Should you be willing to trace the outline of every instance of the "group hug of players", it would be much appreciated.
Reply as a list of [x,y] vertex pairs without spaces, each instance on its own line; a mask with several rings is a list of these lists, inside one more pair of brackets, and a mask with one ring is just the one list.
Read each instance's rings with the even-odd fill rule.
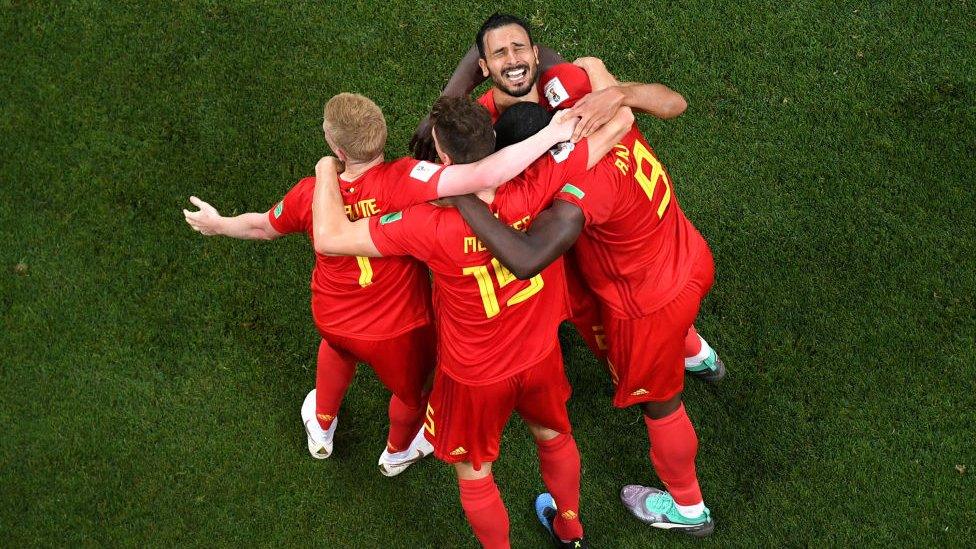
[[[612,377],[615,407],[641,406],[650,443],[650,461],[667,490],[629,484],[620,491],[621,501],[637,518],[653,526],[704,537],[715,529],[696,476],[697,437],[680,398],[686,372],[711,383],[725,376],[724,365],[692,326],[714,276],[713,258],[706,242],[680,209],[670,176],[636,126],[633,110],[666,119],[680,115],[687,105],[681,95],[660,84],[619,84],[597,58],[582,58],[571,64],[533,43],[528,25],[517,17],[496,13],[483,24],[472,48],[410,143],[416,157],[384,161],[387,128],[381,109],[362,95],[341,93],[325,104],[323,131],[334,156],[320,159],[313,176],[300,180],[271,210],[223,218],[211,205],[191,196],[199,211],[183,210],[188,224],[203,234],[267,240],[291,233],[308,233],[316,253],[311,288],[313,318],[322,338],[318,353],[316,385],[300,408],[312,457],[323,459],[331,455],[340,405],[359,362],[368,364],[392,394],[389,406],[389,436],[378,467],[390,477],[431,453],[456,469],[462,507],[476,537],[485,548],[509,547],[509,517],[491,472],[506,422],[516,410],[536,441],[542,479],[548,491],[536,499],[536,512],[557,546],[586,547],[579,500],[581,464],[566,408],[571,389],[564,370],[557,330],[563,320],[570,319]],[[475,102],[467,95],[488,76],[495,85]]]

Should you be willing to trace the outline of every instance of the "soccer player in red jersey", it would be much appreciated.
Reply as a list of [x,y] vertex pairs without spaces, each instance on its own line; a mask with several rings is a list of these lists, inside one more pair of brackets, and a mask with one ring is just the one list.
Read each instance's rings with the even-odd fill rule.
[[[326,158],[315,168],[318,177],[313,208],[315,248],[320,253],[374,256],[410,255],[426,262],[433,272],[439,351],[433,389],[427,409],[426,431],[438,458],[455,466],[463,508],[476,537],[486,547],[509,547],[508,515],[492,476],[492,463],[498,458],[501,433],[513,410],[518,411],[537,442],[543,480],[560,508],[551,526],[558,543],[583,543],[583,530],[579,518],[580,461],[565,406],[571,390],[563,370],[557,334],[558,325],[568,314],[564,273],[557,261],[526,281],[519,281],[478,242],[455,209],[435,204],[423,204],[377,218],[351,222],[340,213],[334,161]],[[526,172],[492,192],[479,194],[501,221],[519,229],[527,227],[567,179],[578,176],[604,156],[634,120],[627,108],[589,139],[554,150],[531,165]],[[485,109],[466,98],[440,98],[434,111],[434,143],[445,166],[455,161],[472,161],[491,152],[495,141]],[[466,113],[449,119],[437,117],[438,109]],[[451,123],[464,118],[469,124]]]
[[[447,96],[467,96],[488,77],[494,86],[477,99],[491,114],[493,123],[510,106],[522,101],[543,102],[548,91],[537,85],[538,74],[564,60],[554,50],[534,44],[529,25],[523,20],[513,15],[496,13],[489,17],[479,29],[475,43],[459,64],[442,93]],[[683,97],[661,84],[628,84],[605,87],[580,100],[575,106],[574,114],[582,118],[574,134],[574,139],[585,137],[604,124],[622,105],[665,120],[682,115],[687,105]],[[588,346],[600,362],[606,363],[605,326],[600,316],[598,300],[582,279],[572,253],[565,262],[570,293],[573,297],[571,320]],[[707,381],[716,381],[724,375],[724,367],[717,355],[692,326],[686,335],[684,354],[689,373]],[[411,141],[411,148],[417,158],[432,158],[429,121],[423,120]]]
[[[635,125],[593,170],[563,186],[552,206],[540,214],[527,232],[515,231],[497,221],[477,198],[464,196],[453,200],[470,226],[494,255],[520,279],[529,278],[561,256],[574,242],[583,274],[600,299],[607,328],[611,377],[616,387],[613,403],[618,408],[641,405],[651,446],[650,458],[668,492],[636,485],[625,486],[621,492],[622,501],[638,518],[657,527],[675,529],[696,536],[710,535],[715,524],[704,504],[695,469],[697,437],[681,401],[684,375],[683,340],[714,280],[714,263],[707,243],[680,209],[669,174]],[[548,72],[544,80],[557,81],[565,93],[556,99],[566,108],[590,91],[586,74],[579,67],[560,65]]]
[[[368,363],[392,394],[389,408],[390,432],[379,462],[381,473],[391,477],[432,451],[421,432],[427,395],[423,389],[435,362],[435,340],[430,309],[430,285],[426,269],[418,262],[405,256],[373,260],[366,257],[333,257],[317,254],[311,282],[313,319],[322,337],[318,353],[316,385],[303,402],[302,415],[311,455],[321,460],[331,455],[339,407],[354,374],[357,361]],[[446,167],[409,158],[384,162],[383,153],[387,132],[383,114],[373,102],[360,95],[343,93],[331,98],[324,109],[323,131],[331,148],[347,164],[340,177],[345,215],[351,220],[376,216],[439,197],[496,187],[517,174],[563,136],[543,131],[534,144],[514,146],[473,164]],[[212,206],[192,196],[190,201],[201,209],[195,212],[184,210],[187,223],[203,234],[250,239],[272,239],[295,232],[307,233],[313,241],[311,203],[315,180],[311,177],[300,181],[267,213],[253,212],[234,217],[222,217]]]

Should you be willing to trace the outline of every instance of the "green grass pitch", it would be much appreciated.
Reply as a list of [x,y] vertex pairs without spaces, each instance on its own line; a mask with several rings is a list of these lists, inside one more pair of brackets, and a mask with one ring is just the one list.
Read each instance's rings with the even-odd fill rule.
[[[194,193],[228,214],[267,209],[327,151],[319,130],[323,101],[340,90],[366,93],[383,106],[390,127],[389,158],[406,154],[406,142],[492,7],[433,2],[111,2],[0,0],[0,546],[194,546],[469,547],[476,543],[463,518],[451,470],[432,459],[392,480],[379,476],[375,463],[384,441],[386,395],[370,371],[362,368],[344,404],[334,457],[322,463],[308,457],[297,411],[313,380],[316,337],[308,309],[309,244],[300,236],[268,244],[204,238],[187,228],[180,211]],[[647,438],[636,411],[613,411],[605,394],[607,381],[570,331],[562,333],[575,394],[570,406],[584,462],[583,518],[594,547],[738,546],[973,545],[976,541],[976,274],[976,9],[971,2],[670,1],[503,2],[496,7],[526,16],[536,27],[536,38],[567,56],[596,55],[622,80],[662,81],[686,95],[688,113],[670,123],[641,118],[641,127],[671,172],[683,207],[710,242],[717,261],[717,280],[697,323],[731,368],[727,382],[715,389],[690,381],[685,400],[700,437],[699,475],[718,526],[713,537],[701,543],[644,527],[619,506],[616,493],[625,482],[657,483],[647,460]],[[542,547],[547,542],[529,506],[540,485],[532,441],[513,420],[495,473],[510,513],[515,547]]]

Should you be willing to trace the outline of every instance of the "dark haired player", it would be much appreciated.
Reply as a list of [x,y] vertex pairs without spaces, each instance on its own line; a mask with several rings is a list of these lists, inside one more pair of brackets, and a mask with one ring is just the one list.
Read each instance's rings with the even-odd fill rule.
[[[484,22],[477,33],[475,43],[460,62],[442,93],[447,96],[467,96],[488,77],[494,85],[477,100],[489,110],[493,122],[511,105],[524,101],[542,103],[545,90],[536,85],[540,72],[564,61],[556,52],[533,41],[530,26],[518,16],[496,12]],[[682,96],[662,84],[628,84],[608,86],[595,91],[574,104],[573,114],[582,118],[574,134],[574,139],[585,137],[608,120],[623,105],[664,120],[682,115],[687,105]],[[575,259],[570,255],[565,263],[572,302],[572,323],[600,362],[606,361],[604,322],[600,318],[598,300],[581,279]],[[715,352],[692,326],[684,339],[684,356],[688,373],[707,381],[717,381],[725,375],[725,368]],[[423,120],[409,143],[416,158],[432,158],[429,121]],[[583,58],[589,72],[606,69],[597,58]]]
[[[351,222],[342,214],[333,159],[325,158],[315,168],[318,177],[313,208],[315,245],[319,253],[371,256],[411,255],[427,263],[433,273],[439,350],[433,389],[427,411],[427,434],[439,459],[454,465],[458,480],[462,507],[477,538],[486,547],[509,547],[509,518],[492,475],[492,463],[498,458],[501,433],[513,410],[519,412],[536,441],[543,480],[561,509],[552,526],[560,543],[583,544],[583,530],[579,518],[580,460],[565,405],[571,391],[563,369],[557,334],[558,325],[568,314],[563,266],[554,262],[526,281],[520,281],[486,251],[455,209],[427,203],[381,217]],[[599,132],[573,146],[567,144],[544,155],[519,176],[496,190],[479,194],[503,223],[523,230],[568,179],[580,175],[603,157],[634,121],[629,108],[623,110]],[[473,161],[490,153],[495,142],[488,115],[483,108],[467,98],[440,98],[437,104],[440,111],[452,106],[473,121],[462,133],[460,125],[434,117],[435,148],[445,166],[457,161]],[[556,119],[540,133],[550,132],[553,124],[565,127],[564,137],[569,138],[574,125]]]
[[[550,208],[542,212],[526,231],[514,231],[496,220],[480,201],[471,196],[452,199],[465,219],[491,252],[519,278],[529,278],[558,258],[575,243],[583,274],[600,299],[607,328],[610,370],[616,389],[612,405],[621,408],[640,405],[651,444],[650,459],[669,492],[635,485],[625,486],[620,493],[624,504],[640,519],[659,528],[675,529],[696,536],[710,535],[715,525],[703,501],[695,470],[697,437],[682,403],[683,378],[682,341],[714,279],[714,266],[709,246],[680,209],[669,174],[634,124],[612,151],[592,171],[564,185]],[[561,107],[569,107],[590,89],[583,69],[561,64],[555,71],[564,95],[554,98]]]

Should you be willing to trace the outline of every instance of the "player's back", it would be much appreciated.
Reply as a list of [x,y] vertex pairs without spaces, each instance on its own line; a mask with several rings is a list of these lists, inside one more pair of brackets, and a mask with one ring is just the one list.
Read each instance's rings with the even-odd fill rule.
[[[320,330],[338,335],[377,340],[399,335],[431,321],[430,300],[430,282],[426,266],[411,257],[367,258],[363,257],[329,256],[317,254],[311,282],[313,315]],[[354,181],[339,180],[346,216],[351,220],[381,215],[421,201],[422,194],[409,187],[410,173],[433,165],[410,159],[401,159],[376,165]],[[296,191],[297,221],[313,240],[311,206],[316,178],[302,179],[289,195]]]
[[587,282],[616,316],[635,318],[649,314],[674,298],[688,280],[691,267],[707,244],[682,211],[675,196],[671,180],[662,163],[658,160],[635,124],[631,130],[597,166],[574,184],[567,185],[558,196],[581,205],[588,222],[575,245],[576,257]]
[[[568,316],[564,270],[560,262],[554,263],[530,280],[518,280],[488,251],[455,210],[438,211],[435,233],[444,253],[427,261],[434,275],[434,306],[438,316],[439,340],[444,342],[441,364],[451,376],[467,383],[486,383],[507,377],[537,362],[549,354],[558,342],[557,336],[558,324]],[[518,229],[523,229],[537,212],[501,204],[497,197],[492,209],[502,221]]]
[[[531,280],[518,280],[488,252],[454,208],[424,204],[371,221],[370,232],[374,244],[383,255],[411,255],[425,261],[434,273],[434,305],[437,316],[440,367],[453,378],[466,384],[485,384],[513,375],[543,359],[558,344],[557,325],[568,316],[568,297],[562,260],[555,262]],[[499,187],[490,208],[505,223],[523,230],[543,210],[551,204],[553,197],[566,180],[586,172],[589,145],[584,140],[575,145],[563,144],[537,160],[515,179]]]

